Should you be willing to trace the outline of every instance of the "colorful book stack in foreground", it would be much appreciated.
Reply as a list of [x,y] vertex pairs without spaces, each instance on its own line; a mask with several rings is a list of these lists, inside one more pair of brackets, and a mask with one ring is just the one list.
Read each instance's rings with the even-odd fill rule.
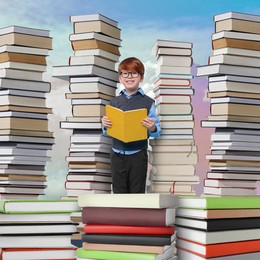
[[176,244],[179,259],[188,260],[203,260],[207,259],[214,260],[243,260],[248,259],[253,260],[260,259],[260,197],[179,197],[179,205],[176,211],[176,218],[175,222],[177,233],[177,240]]
[[52,47],[52,40],[48,30],[30,28],[18,26],[11,26],[0,29],[0,199],[36,199],[40,195],[44,195],[44,191],[47,185],[44,173],[46,164],[50,159],[47,153],[51,149],[54,142],[53,133],[48,130],[48,115],[52,113],[52,109],[47,107],[46,102],[46,93],[50,92],[51,88],[50,82],[44,81],[44,76],[47,67],[46,58]]
[[77,232],[77,224],[72,223],[70,219],[70,213],[80,211],[77,201],[67,200],[1,200],[0,203],[0,251],[2,260],[13,259],[32,259],[36,260],[45,259],[62,259],[71,260],[75,259],[75,249],[71,242],[72,233],[73,234]]
[[192,111],[191,96],[195,93],[191,85],[191,67],[193,63],[192,54],[192,43],[166,40],[157,40],[152,49],[152,53],[157,59],[157,64],[155,86],[154,90],[157,113],[162,128],[161,136],[155,139],[150,139],[151,151],[149,151],[149,161],[152,166],[150,173],[150,178],[151,184],[148,188],[148,192],[160,192],[164,193],[173,192],[177,194],[195,195],[192,185],[198,183],[199,177],[195,175],[195,166],[198,160],[197,147],[194,140],[194,119]]
[[77,249],[76,255],[78,260],[89,259],[118,260],[143,260],[176,259],[174,223],[175,217],[175,210],[177,198],[173,195],[169,194],[88,194],[80,195],[78,199],[79,206],[82,208],[82,220],[84,224],[84,230],[85,234],[82,237],[82,248]]
[[118,74],[115,70],[115,64],[119,59],[120,55],[119,48],[121,43],[120,36],[121,31],[118,27],[118,22],[99,14],[87,14],[85,15],[71,16],[70,20],[73,25],[74,33],[69,37],[74,53],[69,59],[69,65],[53,67],[53,75],[58,78],[69,79],[69,84],[70,92],[66,94],[66,98],[71,100],[72,110],[72,117],[67,117],[66,120],[61,122],[60,127],[64,129],[69,129],[73,130],[69,152],[69,154],[66,158],[69,167],[69,171],[65,185],[68,197],[76,197],[81,194],[88,193],[111,193],[110,161],[111,139],[102,135],[101,117],[105,114],[105,106],[115,95],[118,79]]
[[260,80],[260,16],[230,12],[214,16],[215,26],[216,31],[212,36],[213,53],[209,58],[209,65],[198,67],[198,76],[208,76],[209,81],[208,86],[211,109],[211,114],[207,120],[202,121],[202,127],[208,127],[215,128],[215,132],[211,137],[212,143],[211,150],[211,154],[205,156],[209,161],[210,171],[207,175],[204,185],[204,194],[224,196],[252,196],[256,195],[256,183],[260,178],[260,169],[259,165],[260,155],[260,92],[259,88]]

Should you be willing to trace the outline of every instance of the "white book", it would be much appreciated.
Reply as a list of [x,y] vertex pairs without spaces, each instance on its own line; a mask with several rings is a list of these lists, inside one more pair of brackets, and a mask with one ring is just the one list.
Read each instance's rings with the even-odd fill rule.
[[258,123],[239,122],[233,121],[214,121],[212,120],[208,121],[204,120],[200,122],[202,127],[217,128],[228,128],[226,127],[233,128],[239,128],[256,129],[260,129],[260,124]]
[[248,33],[244,33],[232,31],[220,31],[222,32],[213,33],[212,36],[212,41],[223,38],[228,38],[244,40],[260,41],[260,35],[258,34]]
[[[216,257],[209,258],[212,260],[245,260],[245,256],[247,260],[255,260],[260,258],[260,253],[258,252],[254,253],[240,254],[226,256]],[[178,249],[178,255],[179,259],[192,260],[204,260],[208,259],[192,253],[187,251],[181,250],[183,249]]]
[[194,93],[194,89],[192,88],[164,88],[158,87],[153,90],[153,91],[156,96],[162,95],[164,94],[181,95],[193,95]]
[[212,154],[208,154],[210,155],[206,155],[205,158],[209,160],[237,160],[242,161],[240,160],[247,161],[258,161],[260,160],[260,156],[256,156],[248,155],[249,156],[243,155],[222,155]]
[[102,128],[102,124],[100,123],[84,122],[79,122],[65,121],[61,121],[60,124],[60,128],[65,129],[100,129]]
[[31,54],[43,56],[47,56],[49,54],[49,50],[48,49],[36,48],[20,46],[10,45],[4,45],[0,47],[0,53],[9,52],[19,53],[26,54]]
[[194,119],[194,115],[158,115],[158,120],[159,118],[160,122],[167,121],[171,121],[175,122],[182,121],[193,121]]
[[179,79],[185,79],[183,80],[187,79],[185,80],[189,79],[187,80],[193,79],[193,75],[185,74],[181,74],[165,73],[160,73],[156,75],[156,77],[155,81],[159,80],[161,78]]
[[5,112],[0,112],[0,118],[3,117],[13,117],[26,118],[43,119],[47,120],[48,119],[48,115],[46,114],[30,113],[23,112],[9,111],[3,111]]
[[112,178],[111,176],[107,176],[103,175],[102,176],[98,175],[94,175],[80,174],[68,174],[66,179],[69,181],[91,181],[102,182],[106,182],[110,183],[112,182]]
[[260,229],[249,229],[218,231],[208,232],[192,229],[181,227],[176,227],[176,231],[178,232],[178,236],[181,238],[189,240],[190,240],[192,236],[192,241],[195,242],[203,244],[212,244],[221,243],[234,242],[248,240],[258,239],[260,231]]
[[46,188],[47,186],[47,182],[39,181],[23,181],[25,180],[17,181],[1,180],[0,181],[0,185],[4,185],[5,187],[5,185],[25,187],[26,186],[30,186],[36,188]]
[[206,194],[216,195],[225,196],[240,196],[238,197],[245,196],[256,196],[257,194],[257,193],[256,189],[242,188],[228,188],[204,187],[203,191],[205,195]]
[[260,175],[256,173],[252,174],[247,173],[249,172],[244,173],[234,172],[230,172],[230,174],[227,170],[227,172],[208,172],[207,174],[207,178],[215,179],[232,180],[242,180],[243,182],[246,180],[250,180],[259,181],[260,179]]
[[71,66],[67,65],[61,66],[63,65],[59,66],[54,66],[53,69],[53,76],[55,77],[64,79],[69,80],[70,77],[74,77],[79,76],[79,77],[86,76],[97,76],[106,78],[113,81],[118,82],[118,74],[117,72],[113,70],[109,70],[95,65],[77,65]]
[[85,189],[81,189],[83,190],[77,189],[69,189],[66,191],[67,195],[67,196],[72,197],[78,197],[82,195],[87,195],[85,194],[90,195],[104,194],[108,195],[106,194],[111,194],[111,190],[103,190],[87,189],[89,190]]
[[103,67],[110,70],[115,70],[115,62],[112,61],[98,56],[90,55],[86,55],[84,56],[71,56],[69,59],[69,64],[73,66],[74,65],[80,65],[93,64],[97,65],[101,67]]
[[242,66],[259,67],[260,65],[260,58],[256,57],[247,57],[235,55],[224,54],[220,54],[218,55],[210,56],[209,59],[209,64],[217,64],[221,63],[222,64],[226,64]]
[[11,89],[24,90],[28,90],[36,92],[46,92],[44,93],[50,92],[51,88],[51,84],[50,82],[38,81],[25,80],[5,78],[0,78],[0,89]]
[[157,53],[160,47],[167,47],[180,48],[191,49],[193,46],[194,45],[190,42],[184,42],[169,40],[157,39],[151,50],[152,55],[157,55]]
[[28,91],[26,90],[7,89],[0,89],[0,96],[8,95],[17,96],[28,97],[45,98],[46,96],[47,95],[43,92],[39,92],[31,91],[28,89]]
[[240,66],[221,64],[212,64],[214,65],[209,65],[201,66],[197,67],[197,76],[208,76],[219,75],[223,74],[226,75],[226,74],[230,75],[243,76],[260,77],[260,69],[258,66],[257,68],[253,67]]
[[54,138],[38,137],[31,137],[23,136],[5,135],[0,135],[0,141],[3,142],[18,142],[35,143],[53,144],[54,144]]
[[97,156],[66,156],[66,161],[69,162],[97,162],[110,163],[110,158],[106,158]]
[[51,259],[49,258],[56,259],[74,259],[75,257],[75,249],[71,248],[59,248],[61,249],[55,248],[48,248],[34,249],[35,248],[26,250],[20,249],[8,251],[4,251],[3,253],[3,257],[7,259],[25,259],[29,260],[38,259]]
[[77,169],[69,168],[68,172],[70,173],[77,174],[81,174],[79,173],[86,174],[96,174],[107,175],[111,174],[111,171],[109,169],[93,168],[81,168]]
[[83,56],[94,55],[99,56],[105,58],[114,62],[118,62],[120,56],[113,53],[111,53],[107,51],[99,49],[88,49],[84,50],[78,50],[74,51],[74,55],[77,56]]
[[0,35],[12,33],[17,33],[33,35],[38,36],[49,37],[50,35],[50,31],[48,30],[38,29],[26,27],[18,26],[15,25],[6,27],[0,29]]
[[70,34],[69,39],[71,41],[88,40],[93,39],[102,41],[108,43],[118,46],[121,46],[121,40],[119,39],[114,38],[104,35],[100,33],[92,32],[88,32],[90,33],[82,33]]
[[243,49],[238,48],[224,47],[226,48],[221,48],[213,50],[212,49],[212,54],[213,56],[218,55],[225,54],[234,55],[243,56],[252,57],[256,57],[260,58],[260,51],[255,50]]
[[70,16],[70,22],[74,23],[75,22],[95,21],[99,20],[107,23],[115,27],[119,26],[118,25],[118,22],[110,18],[103,15],[96,13],[98,14],[90,14],[76,15]]
[[46,65],[32,64],[33,63],[17,62],[8,61],[6,62],[1,62],[0,65],[0,69],[5,69],[5,68],[21,70],[32,71],[40,72],[42,73],[46,72],[47,68],[47,66]]
[[78,181],[66,181],[65,184],[65,188],[68,189],[75,189],[86,190],[90,189],[99,190],[106,190],[110,191],[111,189],[111,183],[106,183],[91,181],[85,181],[82,180]]
[[230,103],[243,104],[247,104],[260,105],[260,99],[243,98],[229,97],[220,97],[216,98],[211,98],[210,101],[211,104],[226,103]]
[[190,75],[191,73],[191,67],[187,66],[177,66],[161,65],[157,65],[156,72],[156,74],[165,73],[177,74],[182,75]]
[[157,52],[157,56],[164,55],[169,55],[186,56],[191,56],[192,54],[192,49],[188,48],[181,48],[165,47],[160,47]]
[[3,248],[9,248],[14,246],[14,240],[19,242],[19,247],[22,248],[71,248],[71,235],[54,235],[50,236],[46,235],[42,235],[30,236],[31,235],[25,236],[17,236],[14,235],[10,236],[3,236],[3,237],[0,242],[0,247]]
[[192,165],[186,165],[188,164],[182,165],[172,165],[167,164],[163,165],[156,165],[151,167],[150,173],[156,176],[163,175],[185,176],[187,175],[191,176],[195,174],[195,167]]
[[206,187],[231,188],[251,188],[255,189],[256,187],[256,181],[254,180],[250,181],[252,180],[225,180],[209,179],[205,179],[204,182],[204,186]]
[[94,99],[71,99],[71,104],[73,105],[88,104],[101,104],[105,105],[109,104],[109,101],[107,100],[102,99],[98,98]]
[[149,193],[151,194],[109,194],[111,195],[103,194],[83,194],[79,196],[78,201],[80,207],[112,207],[135,208],[175,208],[177,205],[177,197],[171,194]]
[[214,16],[214,22],[215,22],[219,21],[233,18],[234,19],[245,20],[249,21],[260,22],[260,17],[259,15],[249,14],[242,13],[236,12],[228,12],[220,14]]
[[192,135],[193,133],[193,129],[190,129],[186,128],[188,129],[183,128],[175,129],[170,129],[172,128],[167,129],[166,127],[164,128],[162,124],[161,136],[162,135]]
[[260,78],[255,77],[241,76],[230,75],[226,75],[224,76],[218,76],[210,77],[208,78],[209,82],[224,81],[231,81],[238,82],[249,83],[253,83],[260,84]]
[[6,78],[24,80],[41,81],[43,81],[43,73],[38,71],[31,71],[19,69],[3,68],[1,69],[0,70],[0,78]]
[[173,56],[170,55],[160,55],[156,61],[157,65],[172,66],[180,66],[189,67],[191,66],[193,61],[192,57]]
[[159,123],[161,124],[161,127],[163,129],[165,129],[176,128],[177,132],[180,132],[180,133],[177,134],[181,134],[181,130],[182,132],[183,130],[182,134],[184,134],[188,132],[188,134],[192,134],[192,130],[191,132],[189,128],[194,128],[195,126],[195,122],[193,121],[175,121],[177,122],[171,121],[163,121]]
[[117,86],[117,82],[101,77],[73,77],[71,78],[70,79],[70,83],[98,83],[98,82],[109,86],[112,87],[116,88]]
[[0,150],[0,155],[16,155],[33,156],[47,156],[47,151],[45,150],[29,149],[25,149],[13,147],[7,147],[9,146],[3,147],[1,145]]

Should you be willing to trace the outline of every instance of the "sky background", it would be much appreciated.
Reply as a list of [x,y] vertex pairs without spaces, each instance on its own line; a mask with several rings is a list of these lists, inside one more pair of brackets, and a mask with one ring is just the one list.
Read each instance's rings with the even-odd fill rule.
[[[73,28],[68,17],[76,15],[100,13],[118,22],[118,26],[121,30],[122,47],[120,48],[121,56],[120,60],[130,56],[136,56],[142,60],[146,68],[146,74],[142,87],[148,95],[153,96],[153,84],[155,77],[156,60],[151,54],[151,49],[157,39],[192,42],[193,46],[194,76],[196,72],[196,65],[206,65],[211,54],[211,36],[214,31],[214,24],[213,19],[214,15],[232,11],[250,14],[260,15],[260,7],[259,0],[220,0],[216,1],[190,0],[180,1],[172,0],[56,0],[0,0],[1,5],[0,28],[13,25],[50,30],[50,34],[53,39],[53,49],[47,58],[48,66],[48,71],[45,76],[45,80],[52,82],[52,91],[47,96],[47,106],[53,108],[53,115],[49,116],[50,131],[55,131],[55,144],[50,154],[53,160],[47,164],[46,171],[48,178],[48,185],[45,198],[58,198],[62,195],[66,195],[64,184],[67,172],[67,164],[64,157],[68,155],[69,141],[72,131],[59,128],[60,121],[65,120],[66,116],[71,116],[71,108],[69,100],[65,99],[64,95],[69,92],[68,82],[52,78],[52,65],[67,65],[69,58],[73,53],[69,39],[69,35],[73,33]],[[199,162],[196,168],[196,174],[200,176],[202,182],[194,187],[198,195],[202,192],[204,178],[208,169],[208,163],[205,159],[205,154],[209,153],[210,135],[214,129],[202,129],[199,122],[209,116],[209,103],[205,96],[207,89],[207,78],[194,78],[192,85],[195,90],[195,95],[192,99],[193,111],[196,123],[195,132],[195,141],[199,151]]]

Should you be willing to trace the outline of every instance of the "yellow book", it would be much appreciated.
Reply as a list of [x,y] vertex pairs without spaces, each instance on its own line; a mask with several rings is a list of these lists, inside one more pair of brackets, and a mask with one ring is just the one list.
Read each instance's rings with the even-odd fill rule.
[[127,111],[123,111],[120,109],[113,107],[109,105],[106,105],[106,116],[110,119],[112,123],[112,127],[111,128],[107,128],[107,134],[110,136],[122,141],[126,143],[140,140],[147,139],[148,137],[148,133],[147,128],[142,125],[141,122],[143,119],[147,117],[147,109],[143,108],[144,109],[139,109]]

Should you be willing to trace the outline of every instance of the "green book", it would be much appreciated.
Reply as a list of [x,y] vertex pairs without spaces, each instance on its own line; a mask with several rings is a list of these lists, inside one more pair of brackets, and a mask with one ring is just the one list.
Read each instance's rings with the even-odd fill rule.
[[81,209],[78,205],[78,204],[77,200],[0,200],[0,212],[6,214],[30,214],[35,213],[39,214],[44,213],[65,213],[76,212],[81,211]]
[[260,197],[179,197],[178,200],[178,207],[184,208],[205,209],[256,209],[260,208]]
[[100,259],[105,260],[156,260],[156,254],[142,253],[125,252],[109,251],[89,250],[85,250],[82,248],[78,248],[76,251],[76,256],[80,258]]

